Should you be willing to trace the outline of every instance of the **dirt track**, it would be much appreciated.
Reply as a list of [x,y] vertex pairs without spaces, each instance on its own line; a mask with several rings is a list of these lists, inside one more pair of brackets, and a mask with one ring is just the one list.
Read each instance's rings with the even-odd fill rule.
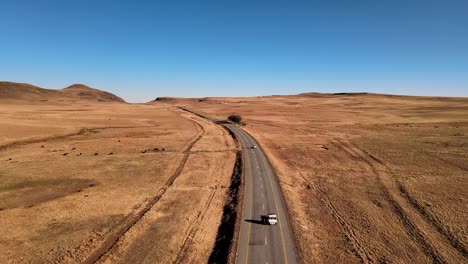
[[[209,191],[201,196],[203,203],[194,204],[199,210],[196,215],[183,213],[187,208],[165,208],[166,214],[179,214],[191,218],[183,224],[178,220],[181,216],[174,216],[162,222],[150,214],[158,214],[158,209],[155,202],[136,223],[122,235],[117,242],[106,253],[99,262],[109,263],[122,262],[143,263],[156,261],[167,263],[176,262],[181,263],[206,261],[211,252],[210,247],[214,246],[214,239],[217,231],[210,226],[206,226],[208,222],[219,222],[221,215],[221,209],[226,195],[229,178],[233,165],[235,152],[229,148],[234,146],[225,132],[217,126],[199,118],[186,113],[175,110],[179,114],[192,121],[198,132],[194,139],[186,144],[183,148],[184,156],[176,171],[165,189],[158,196],[164,202],[187,204],[188,201],[179,201],[185,199],[179,192],[185,192],[187,188],[206,188],[199,185],[204,181],[197,181],[194,177],[192,169],[196,171],[193,165],[188,169],[184,169],[187,163],[198,160],[198,156],[204,156],[205,160],[208,156],[224,156],[222,163],[212,167],[205,167],[209,171],[213,171],[215,178],[207,190]],[[173,221],[176,230],[184,230],[183,235],[175,242],[179,245],[172,249],[167,248],[167,242],[151,235],[151,226],[157,225],[161,228],[172,229],[166,221]],[[221,145],[207,143],[216,133],[225,137]],[[201,241],[207,240],[212,243],[196,244]],[[183,181],[194,182],[188,186]],[[204,246],[205,251],[200,251],[199,246]],[[158,234],[163,230],[155,230]],[[175,182],[180,183],[172,187]],[[222,149],[212,149],[213,147]],[[165,254],[164,258],[161,254]]]
[[198,132],[193,139],[188,142],[182,149],[184,155],[177,168],[169,178],[165,185],[158,191],[156,196],[152,197],[149,201],[143,208],[131,215],[127,217],[124,224],[119,228],[112,231],[113,234],[109,235],[105,242],[86,259],[83,263],[94,263],[102,258],[106,254],[112,254],[111,250],[112,251],[116,244],[137,222],[141,220],[146,213],[155,206],[155,205],[161,198],[171,186],[175,180],[180,174],[185,166],[189,155],[188,153],[195,144],[202,138],[206,131],[198,123],[194,122],[194,124]]

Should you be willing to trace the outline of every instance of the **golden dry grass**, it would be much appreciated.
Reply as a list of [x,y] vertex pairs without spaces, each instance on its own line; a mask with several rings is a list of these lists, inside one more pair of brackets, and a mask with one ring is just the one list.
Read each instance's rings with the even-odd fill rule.
[[[170,263],[176,259],[189,260],[196,263],[207,259],[214,242],[235,157],[234,144],[226,132],[213,124],[172,108],[168,105],[132,105],[112,103],[64,103],[30,104],[26,102],[8,102],[0,104],[0,238],[0,263],[75,263],[89,260],[93,254],[99,256],[101,262],[126,262],[130,261]],[[185,243],[189,236],[198,242],[192,245]],[[105,245],[109,246],[104,252],[98,253]],[[112,237],[118,237],[117,243],[113,244]],[[178,253],[188,251],[188,255]],[[139,214],[146,212],[140,219]]]
[[309,94],[297,96],[280,96],[245,98],[209,98],[202,100],[179,100],[171,103],[183,105],[223,118],[234,113],[242,115],[247,125],[245,129],[258,139],[277,171],[292,218],[293,228],[302,261],[306,263],[439,263],[467,263],[468,231],[466,220],[468,216],[468,98],[456,98],[409,97],[365,94],[361,95],[331,95]]

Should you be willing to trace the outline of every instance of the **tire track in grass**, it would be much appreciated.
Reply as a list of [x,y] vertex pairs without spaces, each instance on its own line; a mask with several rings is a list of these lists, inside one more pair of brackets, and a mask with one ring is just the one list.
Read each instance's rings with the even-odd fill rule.
[[[407,203],[416,210],[419,215],[429,226],[432,232],[437,232],[443,237],[439,237],[439,240],[447,242],[462,256],[466,259],[468,258],[468,251],[465,245],[454,236],[438,219],[415,199],[405,187],[398,179],[394,179],[394,183],[399,191],[401,196],[406,199]],[[375,157],[366,151],[354,145],[351,145],[356,149],[363,153],[363,157],[368,156],[375,160],[394,175],[395,174],[388,164]],[[450,164],[456,167],[458,167],[457,164]]]
[[425,235],[423,231],[418,226],[399,201],[399,197],[390,191],[392,189],[397,189],[396,184],[389,179],[388,175],[382,175],[386,169],[389,169],[381,160],[373,156],[356,146],[337,139],[333,144],[350,155],[364,162],[376,176],[378,181],[380,184],[382,193],[386,201],[390,204],[393,211],[402,222],[408,234],[420,247],[423,252],[431,259],[433,263],[446,263],[446,261],[437,248]]
[[[219,188],[224,189],[220,185],[220,181],[218,180],[217,184],[211,193],[207,201],[203,210],[199,214],[195,222],[190,228],[190,230],[185,238],[181,248],[178,254],[174,263],[184,263],[184,259],[186,259],[188,253],[193,241],[192,241],[198,232],[199,228],[205,217],[207,212],[211,205],[214,198],[218,192]],[[232,152],[233,150],[209,151],[205,151],[201,150],[199,151],[191,151],[191,153],[201,153],[206,152],[210,153],[221,152]],[[226,139],[224,141],[227,148],[229,145],[227,137],[223,137]],[[223,158],[224,163],[222,167],[225,167],[228,160]],[[221,129],[222,132],[225,132],[225,129]]]
[[84,135],[88,133],[97,133],[98,130],[112,129],[133,128],[143,128],[148,126],[117,126],[115,127],[102,127],[86,128],[82,128],[77,131],[60,135],[57,135],[39,138],[32,138],[21,140],[16,141],[4,144],[5,145],[0,145],[0,152],[7,149],[36,143],[53,141],[60,140],[75,136]]
[[[438,219],[414,198],[411,194],[399,180],[395,179],[395,184],[397,188],[400,192],[401,196],[405,198],[410,205],[419,213],[422,218],[438,232],[445,237],[446,241],[448,241],[452,246],[455,249],[465,258],[468,258],[468,251],[464,244],[456,238],[454,234],[449,231]],[[393,174],[395,174],[388,164],[375,157],[366,151],[361,149],[355,145],[351,145],[356,149],[363,153],[363,157],[367,156],[378,162],[380,164]],[[454,164],[450,163],[450,165],[460,168],[458,164]],[[437,159],[439,158],[426,153],[429,156]],[[439,160],[446,161],[441,159]]]
[[455,249],[463,256],[468,259],[468,251],[461,241],[458,240],[453,233],[452,233],[434,215],[427,210],[425,206],[421,205],[407,190],[402,183],[398,182],[398,186],[402,194],[409,202],[420,214],[426,218],[427,222],[433,225],[437,230],[439,232],[446,237],[446,238]]
[[165,193],[172,185],[175,180],[181,173],[190,155],[190,151],[195,144],[204,136],[205,132],[204,128],[194,120],[191,120],[197,128],[197,133],[194,138],[185,145],[181,150],[184,154],[183,158],[174,172],[166,182],[163,188],[159,190],[157,195],[151,198],[144,207],[135,213],[129,215],[123,220],[124,224],[107,237],[103,243],[81,263],[85,264],[92,264],[102,259],[106,255],[111,252],[117,243],[137,222],[141,220],[146,213],[157,204],[157,203]]
[[[352,250],[362,263],[366,264],[371,263],[376,263],[375,258],[372,253],[364,246],[354,231],[353,227],[350,223],[346,221],[346,218],[341,215],[338,210],[330,199],[328,195],[315,185],[312,181],[308,180],[301,170],[298,170],[299,174],[304,182],[307,183],[307,187],[313,190],[319,199],[330,211],[335,220],[338,224],[347,241],[351,244],[353,250]],[[297,169],[301,166],[296,166]]]

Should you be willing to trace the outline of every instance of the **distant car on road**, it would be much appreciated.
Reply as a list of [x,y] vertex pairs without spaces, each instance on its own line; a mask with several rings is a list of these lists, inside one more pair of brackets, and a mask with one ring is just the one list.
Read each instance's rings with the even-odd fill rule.
[[273,225],[277,224],[277,215],[272,213],[268,213],[270,214],[264,215],[261,216],[262,220],[265,224]]
[[251,149],[257,149],[257,145],[253,145],[252,147],[251,145]]

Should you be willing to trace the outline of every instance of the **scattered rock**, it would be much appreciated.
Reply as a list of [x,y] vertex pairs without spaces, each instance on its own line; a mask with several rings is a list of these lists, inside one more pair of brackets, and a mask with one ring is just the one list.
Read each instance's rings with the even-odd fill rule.
[[72,150],[76,150],[76,147],[73,147]]
[[44,148],[46,146],[42,145],[41,148]]
[[66,156],[70,153],[64,153],[63,156]]
[[111,152],[107,155],[113,155],[115,153]]
[[152,152],[165,151],[165,148],[160,148],[162,149],[158,148],[152,148],[154,149],[148,148],[150,149],[146,149],[141,152],[142,153]]
[[94,153],[94,157],[95,156],[99,155],[99,153]]
[[77,156],[81,156],[82,155],[81,151],[78,155],[77,153]]

